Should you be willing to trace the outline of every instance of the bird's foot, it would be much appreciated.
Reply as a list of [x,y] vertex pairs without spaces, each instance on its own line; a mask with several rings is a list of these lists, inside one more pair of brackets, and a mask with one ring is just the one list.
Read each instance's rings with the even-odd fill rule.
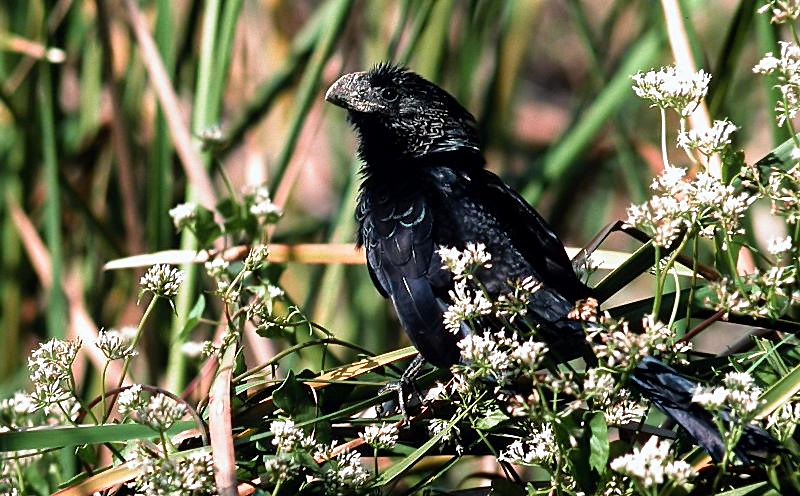
[[[403,373],[399,381],[393,382],[388,384],[379,390],[379,395],[389,392],[396,392],[398,401],[396,405],[406,424],[410,423],[409,407],[417,408],[421,402],[421,396],[414,382],[424,362],[424,360],[421,355],[417,356]],[[379,417],[387,416],[395,407],[393,398],[377,406],[376,410]]]

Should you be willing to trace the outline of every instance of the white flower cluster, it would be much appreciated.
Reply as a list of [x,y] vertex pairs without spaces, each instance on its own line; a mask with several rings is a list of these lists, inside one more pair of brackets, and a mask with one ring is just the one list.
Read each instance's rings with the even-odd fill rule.
[[307,436],[303,430],[295,426],[294,420],[276,420],[271,423],[269,430],[274,436],[271,443],[276,447],[277,451],[287,453],[295,450],[299,448],[307,449],[315,446],[315,439],[311,436]]
[[543,286],[537,279],[532,276],[528,276],[520,280],[510,281],[511,291],[500,295],[495,302],[495,313],[498,318],[505,319],[511,322],[526,315],[531,298],[533,294],[540,290]]
[[800,303],[800,290],[794,288],[796,277],[794,266],[774,266],[765,271],[758,271],[740,277],[742,289],[727,278],[711,283],[710,287],[714,292],[714,296],[706,301],[718,310],[724,310],[726,319],[729,313],[747,315],[772,319],[777,319],[786,313],[791,307]]
[[223,279],[227,277],[227,270],[230,264],[225,259],[219,256],[209,261],[205,262],[204,267],[207,273],[213,278],[217,280]]
[[268,188],[265,186],[259,186],[255,191],[252,197],[252,204],[249,209],[250,213],[258,218],[259,222],[269,224],[277,222],[283,214],[282,209],[272,202]]
[[170,458],[154,456],[141,448],[136,461],[142,470],[141,475],[135,480],[135,485],[140,494],[159,495],[217,494],[215,485],[213,461],[210,454],[197,453],[185,456]]
[[617,394],[613,402],[604,407],[603,411],[607,424],[612,425],[622,425],[640,422],[647,412],[648,406],[638,401],[632,399],[630,391],[626,389],[621,389]]
[[[427,425],[427,431],[432,436],[436,436],[445,431],[450,423],[447,419],[431,418]],[[446,443],[458,439],[461,433],[457,425],[453,425],[449,430],[442,435],[441,441]]]
[[177,230],[181,230],[187,227],[191,227],[197,216],[198,206],[193,203],[183,203],[176,206],[169,210],[169,214],[172,219],[174,225]]
[[638,334],[630,331],[628,321],[612,319],[607,314],[600,318],[597,324],[593,325],[587,329],[587,340],[601,364],[608,369],[617,370],[628,370],[637,365],[641,358],[651,355],[655,352],[667,353],[673,350],[675,336],[668,326],[656,320],[650,315],[646,315],[642,322],[644,333]]
[[510,337],[499,336],[495,333],[486,331],[482,335],[477,333],[466,336],[457,343],[466,364],[460,369],[469,381],[478,378],[491,378],[501,384],[509,378],[521,375],[532,376],[538,368],[548,349],[544,343],[531,339],[522,342],[515,334]]
[[693,393],[692,402],[699,404],[709,411],[716,412],[729,409],[732,417],[749,419],[760,405],[761,389],[755,385],[753,378],[749,374],[742,372],[730,372],[724,377],[722,386],[704,386],[698,385]]
[[740,221],[747,209],[758,198],[746,192],[737,193],[733,186],[727,185],[708,173],[700,172],[692,182],[683,180],[686,171],[682,168],[666,165],[664,171],[654,181],[651,187],[657,194],[642,205],[632,205],[628,207],[626,225],[652,232],[654,243],[663,247],[669,246],[677,237],[682,229],[688,229],[697,224],[701,235],[711,238],[717,230],[733,235],[741,233]]
[[150,267],[140,280],[140,286],[142,291],[154,293],[154,295],[166,298],[171,298],[177,295],[181,284],[184,279],[184,273],[178,269],[165,264],[158,264]]
[[152,394],[149,399],[144,398],[142,386],[137,384],[130,387],[119,394],[117,401],[120,415],[131,418],[136,422],[149,427],[158,432],[163,433],[167,431],[186,414],[186,406],[170,397],[161,393]]
[[707,157],[720,152],[726,148],[731,142],[730,135],[738,128],[732,123],[726,119],[724,120],[716,120],[710,128],[700,131],[692,129],[688,131],[681,131],[678,136],[677,145],[686,150],[697,150]]
[[777,256],[787,253],[791,251],[793,247],[791,235],[784,237],[774,237],[768,240],[768,244],[767,249],[770,254]]
[[687,117],[692,114],[706,94],[711,76],[701,69],[697,73],[682,71],[673,65],[666,67],[662,67],[658,71],[652,70],[645,73],[640,72],[632,76],[634,82],[633,89],[637,96],[650,101],[652,105],[664,109],[673,109],[682,117]]
[[349,451],[336,458],[330,460],[329,468],[323,475],[323,483],[325,494],[335,496],[349,496],[356,493],[356,490],[363,487],[369,478],[369,473],[363,466],[361,462],[361,455],[357,452],[353,451]]
[[470,242],[466,244],[464,251],[456,248],[443,246],[438,249],[438,253],[443,263],[442,267],[450,271],[456,279],[468,278],[473,277],[476,271],[482,268],[491,268],[491,255],[486,250],[485,244]]
[[[795,225],[800,221],[800,163],[787,171],[775,167],[770,171],[764,187],[762,183],[761,173],[756,165],[745,168],[748,184],[756,186],[763,195],[771,201],[771,213],[783,217],[788,224]],[[795,150],[796,154],[800,155],[800,150]]]
[[545,465],[552,464],[558,453],[558,447],[553,433],[552,428],[549,424],[543,424],[537,428],[532,428],[527,434],[525,439],[518,439],[514,441],[503,451],[498,455],[498,460],[520,465]]
[[66,401],[73,398],[72,381],[72,365],[81,346],[80,339],[69,341],[53,339],[39,345],[32,353],[28,360],[28,365],[30,372],[30,379],[33,384],[34,388],[31,398],[37,409]]
[[681,460],[673,460],[669,453],[670,445],[668,441],[662,441],[653,435],[641,449],[635,448],[632,453],[624,455],[613,460],[610,465],[613,470],[630,477],[646,488],[662,484],[667,481],[680,485],[685,484],[692,475],[692,470],[689,464]]
[[784,441],[792,437],[800,421],[800,402],[791,402],[785,404],[776,410],[767,417],[767,427],[780,441]]
[[491,314],[493,310],[492,304],[483,292],[469,288],[466,279],[455,280],[454,289],[448,291],[452,302],[443,315],[443,319],[446,329],[455,334],[459,332],[463,323],[469,323],[483,315]]
[[767,13],[771,15],[771,22],[775,24],[782,24],[796,21],[800,16],[800,0],[768,0],[767,3],[758,9],[759,14]]
[[398,428],[392,424],[383,424],[381,425],[370,425],[366,426],[364,432],[359,434],[359,435],[364,441],[375,449],[391,449],[396,445],[399,434]]
[[135,356],[139,353],[131,346],[131,340],[130,333],[123,329],[118,331],[114,328],[107,330],[101,330],[95,340],[94,344],[105,355],[108,360],[128,359]]
[[[29,395],[22,392],[16,392],[12,397],[0,399],[0,433],[19,430],[43,425],[45,420],[41,410],[37,411],[37,406]],[[43,458],[40,450],[18,450],[11,452],[3,453],[0,463],[0,493],[15,495],[22,494],[19,479],[28,467]]]
[[780,41],[780,56],[776,57],[770,52],[765,55],[752,70],[759,74],[776,74],[779,83],[777,87],[781,93],[781,97],[776,104],[775,111],[778,115],[778,125],[783,126],[787,119],[793,119],[800,108],[800,48],[795,43]]

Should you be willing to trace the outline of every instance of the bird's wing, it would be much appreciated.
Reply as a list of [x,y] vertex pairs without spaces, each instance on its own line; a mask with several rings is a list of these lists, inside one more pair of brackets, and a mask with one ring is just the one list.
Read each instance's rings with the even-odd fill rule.
[[546,221],[516,192],[505,184],[501,179],[491,172],[484,169],[469,172],[470,195],[491,210],[494,217],[502,220],[513,244],[536,272],[541,282],[572,301],[588,296],[589,289],[577,279],[572,264],[564,249],[564,245]]
[[365,246],[369,271],[376,286],[383,295],[391,299],[402,325],[414,345],[427,360],[437,366],[449,366],[458,360],[457,337],[444,328],[443,315],[448,305],[437,295],[446,294],[446,288],[451,283],[448,276],[444,274],[432,235],[434,219],[429,207],[422,196],[416,195],[404,199],[382,202],[374,202],[360,210],[361,234]]

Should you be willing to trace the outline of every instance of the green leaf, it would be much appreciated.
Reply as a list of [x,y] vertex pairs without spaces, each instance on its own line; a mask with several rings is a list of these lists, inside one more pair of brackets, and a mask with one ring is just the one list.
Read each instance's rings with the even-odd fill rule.
[[208,247],[222,232],[219,226],[214,219],[214,213],[205,207],[198,205],[196,208],[196,216],[194,221],[192,230],[198,241],[199,246],[204,247]]
[[463,409],[455,418],[448,423],[446,427],[439,432],[408,456],[382,473],[372,482],[371,487],[377,487],[385,485],[392,481],[415,464],[420,459],[434,446],[439,443],[444,436],[473,408],[469,407]]
[[752,496],[772,494],[778,494],[768,485],[770,484],[765,481],[760,482],[749,485],[731,490],[718,493],[718,496]]
[[609,456],[609,450],[608,429],[603,412],[595,412],[589,421],[591,436],[589,441],[590,449],[589,465],[594,469],[602,476],[606,470],[606,466]]
[[315,414],[315,404],[309,387],[297,380],[293,372],[290,370],[286,378],[282,384],[273,394],[274,404],[283,410],[296,421],[299,422],[312,419]]
[[[157,433],[147,426],[132,424],[109,424],[94,426],[77,426],[52,428],[46,427],[15,431],[0,432],[0,452],[15,451],[33,449],[44,449],[124,441],[157,437]],[[175,424],[168,432],[171,436],[196,426],[193,421],[183,421]]]
[[188,314],[186,323],[177,338],[177,341],[181,343],[185,341],[191,331],[196,327],[200,320],[205,309],[205,299],[203,294],[201,292],[196,302]]
[[474,427],[479,430],[490,430],[502,423],[508,420],[508,416],[500,409],[495,409],[490,411],[484,416],[481,417],[476,423]]

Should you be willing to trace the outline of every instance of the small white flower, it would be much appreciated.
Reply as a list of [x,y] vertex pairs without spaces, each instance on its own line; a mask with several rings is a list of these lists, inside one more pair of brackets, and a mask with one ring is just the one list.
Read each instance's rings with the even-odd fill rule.
[[139,409],[144,407],[146,403],[142,397],[142,386],[139,384],[135,384],[119,393],[117,399],[119,414],[124,417],[132,415]]
[[737,130],[737,126],[727,120],[716,120],[711,127],[702,131],[691,130],[680,132],[678,138],[678,146],[688,150],[697,150],[705,156],[709,156],[718,153],[731,143],[730,135]]
[[641,449],[634,448],[633,453],[621,456],[613,460],[610,465],[613,470],[635,479],[646,488],[661,484],[668,480],[680,485],[685,484],[692,475],[691,466],[682,460],[672,460],[669,454],[670,445],[668,441],[662,441],[653,435]]
[[767,74],[776,73],[779,84],[776,86],[780,91],[782,98],[778,99],[775,110],[778,115],[778,125],[782,126],[787,120],[795,117],[800,109],[800,48],[793,43],[780,41],[780,57],[776,58],[772,53],[767,53],[753,69],[754,73]]
[[396,445],[398,438],[399,432],[396,426],[392,424],[384,424],[380,425],[370,425],[366,426],[364,432],[358,435],[369,445],[376,449],[391,449]]
[[216,279],[219,279],[227,275],[226,272],[229,266],[229,262],[221,257],[217,257],[209,261],[205,262],[204,266],[207,273],[212,277]]
[[154,430],[162,433],[167,431],[186,414],[186,406],[165,394],[159,393],[152,394],[148,400],[144,398],[141,385],[135,385],[118,394],[118,407],[120,415],[129,417],[139,424],[146,425]]
[[529,372],[535,371],[548,351],[548,347],[545,343],[531,339],[514,346],[510,354],[510,358],[516,362],[519,367]]
[[492,311],[492,304],[482,292],[468,289],[466,280],[460,279],[455,282],[454,289],[449,291],[449,295],[453,302],[445,312],[443,317],[446,329],[455,334],[460,331],[462,323],[475,319],[483,315],[489,315]]
[[307,436],[302,429],[298,428],[292,420],[275,420],[270,425],[270,431],[274,436],[271,442],[279,452],[289,452],[293,451],[299,447],[307,447],[315,445],[313,437]]
[[159,432],[165,432],[169,429],[185,415],[187,406],[161,393],[157,393],[150,398],[145,409],[136,412],[137,422],[144,424]]
[[283,213],[280,207],[274,204],[271,200],[268,188],[263,186],[257,188],[253,196],[253,202],[249,209],[251,214],[255,216],[263,223],[274,223],[281,217]]
[[718,410],[724,406],[728,397],[729,391],[722,387],[711,387],[697,386],[692,395],[692,402],[699,404],[708,410],[714,411]]
[[437,251],[443,263],[443,267],[451,272],[456,279],[472,277],[477,270],[481,268],[491,268],[491,255],[487,252],[485,244],[469,242],[463,251],[452,247],[440,247]]
[[551,463],[554,459],[558,449],[552,429],[549,424],[544,424],[539,428],[532,429],[527,438],[523,440],[519,439],[513,442],[503,451],[498,455],[498,460],[521,465],[538,465]]
[[766,4],[759,8],[757,12],[761,14],[766,13],[770,14],[771,18],[770,22],[776,24],[782,24],[796,21],[800,16],[800,0],[768,0]]
[[703,70],[693,73],[680,70],[675,65],[661,68],[657,71],[652,70],[645,73],[640,72],[631,77],[634,82],[633,89],[637,96],[650,101],[652,105],[663,109],[672,108],[683,117],[687,117],[692,114],[701,100],[705,97],[711,77]]
[[358,452],[348,451],[339,457],[331,460],[329,469],[323,474],[323,482],[325,490],[325,494],[338,495],[352,494],[356,489],[360,488],[366,483],[369,478],[369,472],[365,469],[361,463],[361,456]]
[[129,358],[135,356],[139,353],[131,347],[130,340],[121,332],[114,329],[100,331],[95,341],[95,346],[101,350],[108,360],[113,360]]
[[181,352],[187,357],[193,359],[199,358],[204,356],[207,348],[207,341],[187,341],[181,345]]
[[286,295],[283,289],[277,286],[268,283],[267,290],[267,294],[270,299],[277,299],[282,298]]
[[41,344],[32,352],[28,360],[28,367],[30,371],[30,379],[35,389],[30,398],[36,405],[37,409],[46,407],[66,401],[73,397],[71,381],[72,373],[71,367],[81,346],[81,340],[68,341],[54,339]]
[[172,219],[176,229],[180,230],[186,227],[191,226],[197,215],[197,205],[193,203],[184,203],[175,206],[175,207],[169,210],[169,214]]
[[792,240],[791,236],[784,237],[774,237],[769,240],[767,249],[770,254],[777,256],[786,253],[790,252],[792,249]]
[[177,295],[181,284],[184,279],[184,273],[178,269],[165,264],[159,264],[151,267],[148,270],[140,279],[140,284],[142,291],[154,293],[154,295],[166,298],[170,298]]

